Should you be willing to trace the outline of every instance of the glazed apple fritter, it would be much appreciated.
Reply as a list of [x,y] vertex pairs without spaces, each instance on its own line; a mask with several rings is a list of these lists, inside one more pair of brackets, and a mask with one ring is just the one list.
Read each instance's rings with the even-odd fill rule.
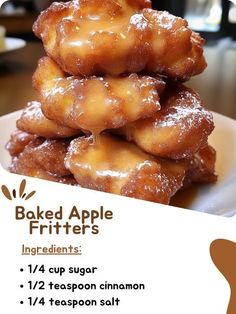
[[63,126],[57,123],[52,120],[47,119],[42,112],[41,107],[41,102],[33,101],[28,103],[18,120],[17,120],[16,124],[19,129],[28,133],[47,138],[64,138],[82,134],[80,130],[71,129],[71,128]]
[[215,174],[216,152],[214,148],[209,145],[207,145],[199,150],[192,158],[185,161],[187,170],[186,174],[185,183],[184,185],[187,186],[191,184],[192,183],[213,183],[217,181],[217,175]]
[[30,142],[38,136],[31,134],[30,134],[17,129],[11,135],[10,139],[7,143],[5,147],[9,152],[12,157],[17,156],[21,153]]
[[123,127],[118,133],[133,141],[141,148],[145,151],[154,155],[166,158],[176,159],[180,159],[193,156],[202,147],[206,146],[208,137],[214,129],[213,114],[203,107],[203,104],[198,94],[192,90],[179,83],[170,83],[169,81],[161,99],[161,110],[157,112],[150,118],[134,122]]
[[74,129],[81,129],[96,134],[108,128],[118,128],[130,122],[143,118],[151,116],[160,109],[159,96],[163,91],[165,84],[161,78],[152,78],[148,76],[140,76],[133,74],[127,77],[93,77],[84,79],[73,77],[67,77],[54,61],[47,57],[41,59],[33,78],[33,85],[39,95],[42,105],[42,110],[46,117],[56,121],[56,122]]
[[44,179],[51,181],[64,183],[69,184],[77,184],[74,179],[70,172],[65,168],[64,161],[69,143],[69,141],[63,140],[46,140],[39,137],[34,139],[25,146],[18,156],[13,157],[12,163],[9,170],[13,173]]
[[204,41],[199,34],[195,33],[188,28],[188,24],[185,20],[165,12],[152,10],[149,1],[105,0],[76,0],[63,3],[55,2],[39,16],[33,27],[34,32],[43,42],[47,54],[56,61],[64,71],[73,75],[87,76],[108,74],[117,75],[124,73],[137,73],[144,70],[149,72],[161,74],[182,81],[187,80],[192,76],[200,73],[206,68],[206,62],[203,55],[203,48]]
[[98,142],[94,144],[92,136],[88,137],[83,137],[73,140],[70,144],[65,162],[66,166],[73,174],[80,186],[97,190],[145,200],[168,204],[172,196],[180,189],[183,184],[185,173],[185,166],[174,161],[160,160],[156,159],[140,150],[135,144],[129,143],[111,135],[101,134],[99,138]]
[[[72,185],[79,185],[83,187],[122,195],[161,203],[168,204],[172,196],[181,188],[185,188],[194,182],[201,183],[211,183],[216,181],[215,168],[216,153],[214,149],[208,145],[203,148],[192,157],[183,159],[177,161],[153,157],[143,152],[134,144],[122,140],[117,137],[106,134],[100,134],[98,143],[94,143],[92,136],[88,137],[81,137],[74,140],[59,140],[45,139],[41,137],[34,138],[29,135],[28,141],[22,141],[18,143],[20,138],[27,138],[27,133],[17,130],[12,135],[8,144],[8,148],[13,156],[12,163],[9,170],[13,173],[29,176]],[[16,149],[12,149],[15,145]]]

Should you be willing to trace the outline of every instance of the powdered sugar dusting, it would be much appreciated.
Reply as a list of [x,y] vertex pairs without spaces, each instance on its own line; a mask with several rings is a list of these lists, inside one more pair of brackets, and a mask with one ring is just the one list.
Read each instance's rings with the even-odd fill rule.
[[136,14],[132,16],[131,15],[130,23],[131,25],[136,27],[138,29],[144,31],[148,26],[148,22],[143,15],[144,14]]

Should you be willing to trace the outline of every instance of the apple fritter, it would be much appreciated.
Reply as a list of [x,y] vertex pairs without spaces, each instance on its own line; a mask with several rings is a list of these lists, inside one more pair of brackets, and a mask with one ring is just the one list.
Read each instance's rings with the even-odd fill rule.
[[183,19],[172,15],[167,12],[151,10],[149,1],[107,0],[76,0],[63,3],[55,2],[39,16],[33,27],[34,32],[43,42],[47,54],[56,61],[64,71],[73,75],[89,76],[94,75],[119,75],[123,73],[137,73],[143,70],[164,75],[182,81],[188,80],[192,76],[200,73],[206,68],[206,62],[203,53],[204,40],[199,35],[188,28],[188,23]]
[[134,122],[123,127],[118,133],[133,141],[145,151],[151,154],[165,158],[180,159],[193,156],[199,149],[207,144],[208,137],[214,129],[213,117],[212,113],[203,107],[203,104],[198,94],[189,88],[180,83],[170,83],[169,81],[161,99],[161,110],[157,112],[150,118]]
[[88,137],[82,137],[71,141],[65,161],[66,166],[73,174],[80,186],[97,190],[145,200],[168,204],[171,198],[182,186],[185,175],[185,165],[179,164],[175,161],[159,160],[143,152],[134,144],[122,140],[117,137],[105,134],[101,134],[97,143],[94,143],[92,136]]
[[64,140],[46,140],[42,138],[37,138],[32,140],[17,157],[13,157],[12,163],[9,168],[10,172],[23,175],[44,179],[52,181],[70,184],[77,184],[74,179],[71,173],[65,168],[64,161],[69,143],[68,141]]
[[47,138],[64,138],[71,137],[77,135],[81,135],[82,131],[69,128],[61,125],[57,123],[52,120],[47,119],[42,112],[41,107],[41,103],[36,101],[32,101],[27,104],[21,115],[17,121],[16,124],[19,129],[28,133]]
[[99,136],[97,144],[94,142],[92,137],[83,137],[75,139],[70,144],[70,140],[48,140],[38,137],[29,136],[27,140],[18,142],[21,137],[27,139],[27,133],[18,130],[13,133],[9,142],[9,146],[13,156],[12,163],[9,169],[14,173],[72,185],[79,185],[84,187],[141,199],[167,204],[172,196],[181,188],[185,188],[194,183],[212,183],[216,181],[215,168],[216,153],[214,149],[208,145],[203,148],[192,157],[179,160],[171,160],[153,157],[140,150],[137,146],[110,135],[103,134]]
[[209,145],[206,145],[206,146],[200,149],[192,158],[188,159],[185,160],[187,170],[186,175],[185,181],[184,185],[187,186],[191,184],[192,183],[213,183],[217,181],[217,175],[215,174],[216,152],[214,148]]
[[5,147],[9,152],[12,157],[17,156],[19,155],[30,142],[38,136],[36,136],[23,131],[16,129],[11,135],[10,139],[7,143]]
[[45,57],[40,60],[36,71],[33,78],[33,85],[39,95],[42,105],[42,110],[46,117],[71,128],[75,129],[79,129],[96,134],[108,128],[118,128],[130,122],[143,118],[151,116],[160,109],[159,96],[162,92],[165,86],[164,81],[160,78],[152,78],[148,76],[140,76],[133,74],[127,77],[92,77],[83,79],[75,77],[67,77],[52,59]]

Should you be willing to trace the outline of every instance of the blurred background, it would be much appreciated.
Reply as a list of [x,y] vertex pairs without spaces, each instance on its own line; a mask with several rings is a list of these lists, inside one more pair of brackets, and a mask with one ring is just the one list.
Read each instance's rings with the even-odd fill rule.
[[[185,18],[189,21],[190,28],[201,33],[206,40],[205,54],[208,62],[208,68],[202,75],[193,78],[187,84],[197,90],[201,95],[207,107],[212,110],[236,119],[236,5],[236,1],[222,0],[183,0],[179,1],[169,0],[153,0],[153,8],[167,11]],[[31,85],[31,78],[37,64],[38,59],[45,54],[41,42],[35,38],[32,32],[32,25],[41,10],[45,9],[53,1],[43,0],[14,0],[8,1],[0,0],[0,116],[24,107],[27,101],[37,99]],[[1,39],[4,35],[6,29],[6,46],[3,47]]]

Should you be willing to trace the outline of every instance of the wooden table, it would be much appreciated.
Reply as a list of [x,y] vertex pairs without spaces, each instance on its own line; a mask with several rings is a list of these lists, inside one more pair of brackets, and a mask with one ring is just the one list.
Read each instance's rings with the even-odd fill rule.
[[34,13],[36,14],[26,14],[22,15],[22,14],[9,15],[5,15],[1,14],[0,17],[0,24],[4,26],[6,28],[7,32],[8,35],[15,34],[30,33],[32,30],[32,26],[38,15],[38,14]]
[[43,48],[41,44],[36,42],[37,43],[27,43],[26,47],[0,56],[0,116],[5,114],[19,109],[25,106],[27,101],[36,99],[36,96],[32,87],[32,76],[36,68],[37,64],[39,58],[45,55]]
[[[200,94],[205,103],[206,107],[210,109],[236,119],[236,49],[231,47],[223,50],[217,46],[212,47],[206,47],[205,52],[208,63],[208,68],[202,75],[192,78],[188,85],[196,89]],[[23,107],[27,101],[37,99],[31,85],[31,81],[32,75],[36,68],[38,59],[45,54],[41,43],[37,42],[35,43],[28,43],[25,48],[4,55],[0,55],[0,115],[11,112]]]
[[207,47],[205,49],[205,54],[208,65],[207,69],[202,74],[192,78],[188,84],[191,88],[192,87],[198,91],[207,108],[214,111],[235,119],[236,119],[236,45],[233,41],[232,43],[223,41],[219,42],[217,46]]

